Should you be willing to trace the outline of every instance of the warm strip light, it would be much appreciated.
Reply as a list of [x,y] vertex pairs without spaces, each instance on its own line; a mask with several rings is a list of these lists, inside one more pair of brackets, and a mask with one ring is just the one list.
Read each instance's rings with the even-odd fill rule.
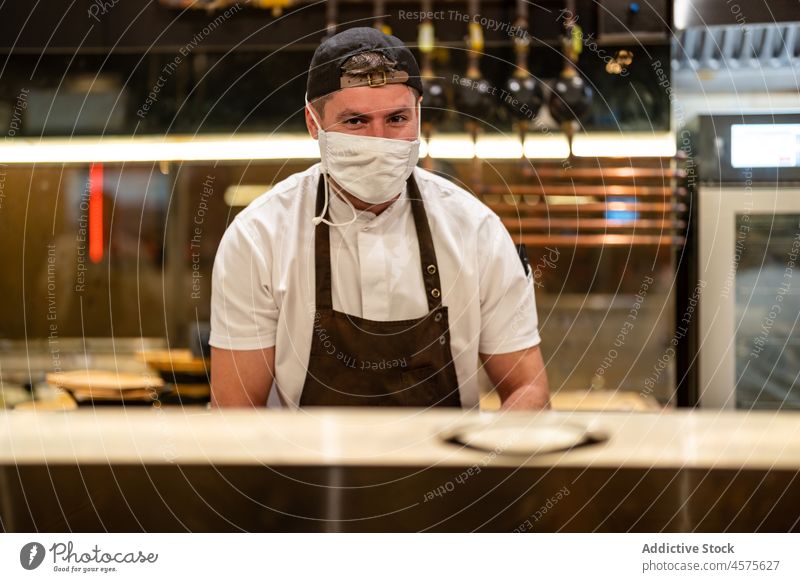
[[[0,164],[125,162],[259,160],[319,159],[318,143],[306,135],[292,134],[267,136],[225,136],[106,138],[44,138],[40,140],[17,138],[0,142]],[[676,151],[674,134],[578,134],[573,142],[573,154],[580,157],[672,157]],[[481,135],[475,145],[467,134],[434,134],[430,143],[430,157],[444,159],[470,159],[477,153],[482,159],[511,159],[520,157],[520,143],[515,135]],[[527,136],[524,149],[527,157],[533,159],[565,159],[569,152],[565,137],[558,133],[543,135],[533,133]],[[423,138],[420,150],[421,158],[428,154],[428,144]]]
[[488,159],[517,159],[522,157],[522,143],[517,139],[510,139],[504,136],[492,135],[483,135],[478,140],[475,150],[479,158]]
[[676,153],[676,144],[674,135],[670,134],[641,135],[633,134],[582,134],[575,136],[573,143],[573,155],[580,157],[673,157]]
[[569,157],[569,146],[564,136],[560,135],[553,135],[551,136],[529,136],[525,142],[525,152],[527,158],[534,159],[565,159]]
[[90,166],[89,177],[89,202],[88,217],[89,239],[89,256],[92,263],[98,263],[103,260],[104,235],[103,212],[103,163],[94,163]]
[[285,135],[266,137],[214,137],[210,136],[182,138],[75,138],[71,139],[45,138],[39,141],[29,140],[0,143],[0,162],[11,164],[50,163],[133,162],[174,161],[241,160],[293,159],[313,159],[319,157],[319,150],[316,142],[307,136]]
[[453,136],[446,134],[434,135],[429,142],[422,140],[420,151],[420,157],[426,157],[430,151],[430,156],[434,158],[461,159],[470,159],[474,157],[475,153],[475,145],[471,139],[467,136]]

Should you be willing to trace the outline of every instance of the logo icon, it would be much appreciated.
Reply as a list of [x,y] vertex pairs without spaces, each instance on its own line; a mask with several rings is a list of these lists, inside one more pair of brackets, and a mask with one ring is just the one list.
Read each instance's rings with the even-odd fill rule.
[[23,546],[20,552],[20,562],[23,568],[27,570],[33,570],[40,566],[44,559],[46,554],[44,546],[42,544],[35,542],[30,542]]

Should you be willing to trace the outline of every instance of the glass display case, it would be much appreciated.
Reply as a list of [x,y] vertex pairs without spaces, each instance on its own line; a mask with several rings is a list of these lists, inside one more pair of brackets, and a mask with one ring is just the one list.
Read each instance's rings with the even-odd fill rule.
[[739,257],[735,277],[736,362],[736,408],[800,408],[800,285],[793,279],[800,264],[800,208],[794,213],[748,215],[740,212],[736,217],[737,242],[735,256]]

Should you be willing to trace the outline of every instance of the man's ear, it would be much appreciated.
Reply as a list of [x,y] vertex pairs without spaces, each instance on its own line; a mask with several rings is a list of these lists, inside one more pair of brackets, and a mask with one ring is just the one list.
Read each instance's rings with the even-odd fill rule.
[[310,112],[311,105],[306,105],[304,109],[306,125],[309,133],[314,140],[318,139],[318,129],[316,124]]

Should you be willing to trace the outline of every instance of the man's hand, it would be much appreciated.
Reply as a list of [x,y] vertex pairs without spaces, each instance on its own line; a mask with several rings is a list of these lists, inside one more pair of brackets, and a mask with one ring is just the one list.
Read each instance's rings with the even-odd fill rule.
[[275,347],[253,350],[228,350],[211,347],[211,407],[265,407],[273,380],[275,351]]
[[549,387],[539,345],[524,350],[503,354],[492,355],[480,354],[487,374],[494,385],[501,399],[503,410],[532,410],[549,408]]

